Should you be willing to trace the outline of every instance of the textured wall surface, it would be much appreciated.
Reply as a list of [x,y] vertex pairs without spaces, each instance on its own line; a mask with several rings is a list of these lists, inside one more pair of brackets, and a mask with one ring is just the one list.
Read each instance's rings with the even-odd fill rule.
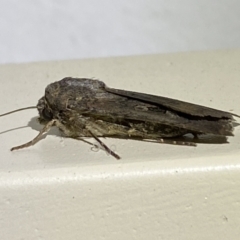
[[120,0],[87,0],[70,0],[66,1],[40,0],[33,1],[29,0],[0,0],[0,63],[66,59],[124,55],[198,50],[232,48],[240,47],[240,2],[236,0],[222,0],[214,1],[204,0],[200,1],[196,0],[172,0],[168,1],[160,0]]

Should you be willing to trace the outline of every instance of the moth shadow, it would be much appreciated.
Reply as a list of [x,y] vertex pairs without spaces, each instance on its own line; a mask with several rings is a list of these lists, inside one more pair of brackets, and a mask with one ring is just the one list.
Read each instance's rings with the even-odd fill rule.
[[13,131],[20,129],[26,128],[29,126],[23,126],[19,127],[13,128],[0,132],[0,135],[3,134]]
[[[42,126],[38,121],[38,117],[33,117],[28,123],[26,126],[22,126],[14,128],[13,128],[0,132],[0,135],[3,134],[13,131],[30,127],[30,128],[39,132],[41,132],[39,131],[43,128],[43,124]],[[57,127],[52,127],[48,132],[48,133],[44,135],[52,135],[61,137],[62,135],[62,134]]]
[[[45,125],[41,125],[38,120],[38,117],[34,117],[29,121],[27,126],[32,128],[32,129],[37,131],[40,132],[44,126]],[[57,137],[62,137],[62,134],[57,127],[51,127],[51,129],[45,134],[45,138],[48,135],[59,136]]]

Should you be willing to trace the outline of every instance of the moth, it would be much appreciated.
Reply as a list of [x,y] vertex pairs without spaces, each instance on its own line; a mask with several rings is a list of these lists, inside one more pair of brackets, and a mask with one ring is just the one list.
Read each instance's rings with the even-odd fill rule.
[[3,116],[18,111],[31,108],[37,108],[39,115],[39,122],[44,126],[37,136],[31,141],[19,146],[14,147],[10,150],[15,150],[20,149],[34,145],[52,126],[56,126],[68,137],[79,139],[86,137],[94,137],[104,149],[115,158],[120,159],[118,155],[106,146],[98,137],[110,137],[134,139],[149,140],[161,143],[192,146],[196,146],[195,142],[176,141],[175,138],[191,133],[196,137],[201,134],[209,134],[221,136],[233,136],[233,128],[234,116],[239,117],[235,114],[169,98],[142,93],[110,88],[105,85],[102,81],[84,78],[76,78],[66,77],[59,81],[50,84],[46,87],[44,96],[38,101],[37,106],[19,109],[11,112],[0,115]]

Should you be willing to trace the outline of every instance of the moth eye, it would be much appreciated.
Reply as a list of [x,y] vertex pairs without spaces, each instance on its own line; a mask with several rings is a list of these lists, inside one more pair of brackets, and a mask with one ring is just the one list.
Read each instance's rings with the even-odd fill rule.
[[44,108],[42,112],[43,118],[47,120],[52,120],[53,116],[52,112],[50,111],[46,108]]

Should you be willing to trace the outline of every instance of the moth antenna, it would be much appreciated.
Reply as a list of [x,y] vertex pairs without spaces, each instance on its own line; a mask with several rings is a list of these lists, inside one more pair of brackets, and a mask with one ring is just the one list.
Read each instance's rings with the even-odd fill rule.
[[27,107],[14,110],[0,115],[0,117],[14,113],[20,111],[30,109],[37,108],[37,106],[29,106],[31,107]]

